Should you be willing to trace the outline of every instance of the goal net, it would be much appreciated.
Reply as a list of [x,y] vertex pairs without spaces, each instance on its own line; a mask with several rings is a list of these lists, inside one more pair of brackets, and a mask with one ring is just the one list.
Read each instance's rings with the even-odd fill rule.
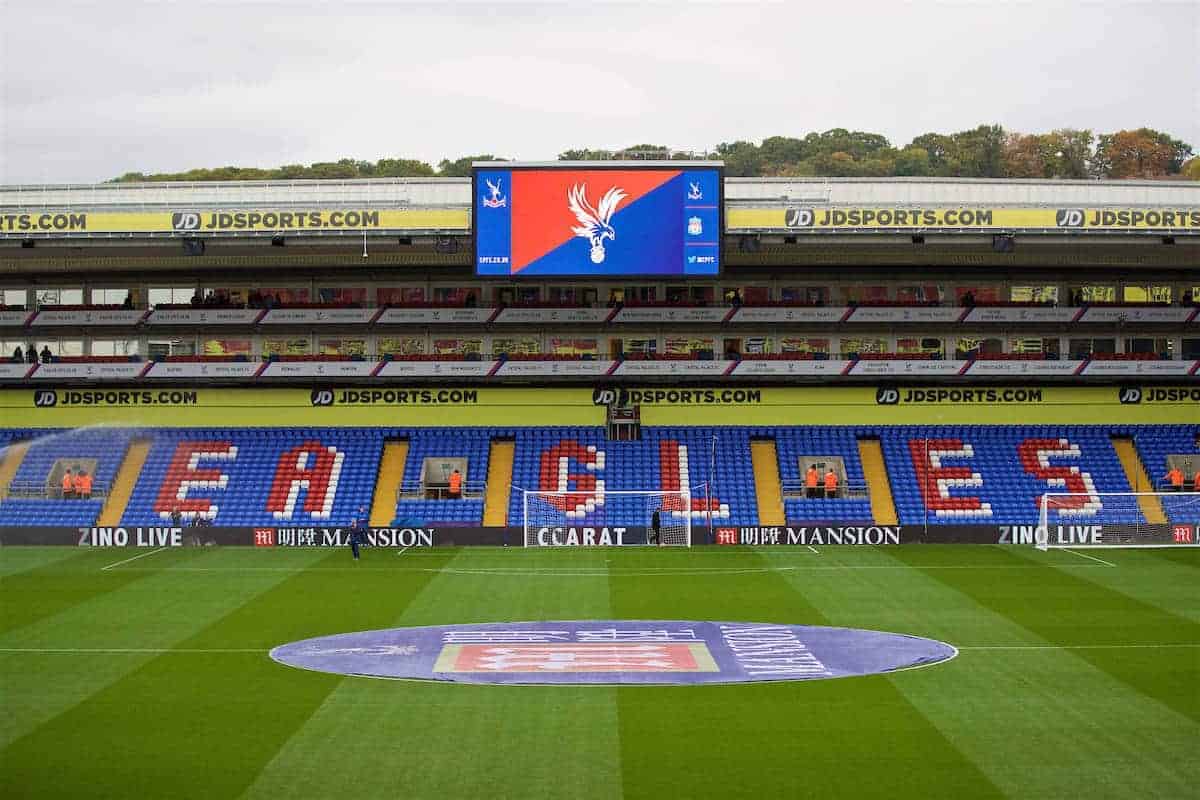
[[591,491],[543,491],[523,490],[524,543],[526,547],[648,544],[653,535],[652,526],[654,514],[658,512],[660,544],[691,547],[692,539],[692,515],[705,513],[693,510],[689,492],[664,490],[628,491],[599,490]]
[[1196,545],[1200,539],[1200,493],[1168,493],[1048,493],[1041,496],[1039,520],[1034,539],[1037,547],[1042,550],[1058,547],[1159,547]]

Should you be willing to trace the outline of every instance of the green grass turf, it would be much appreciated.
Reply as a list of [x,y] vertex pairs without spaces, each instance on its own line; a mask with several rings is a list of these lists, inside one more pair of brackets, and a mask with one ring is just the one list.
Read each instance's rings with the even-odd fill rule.
[[[530,550],[513,549],[369,550],[357,566],[340,550],[185,549],[164,551],[103,571],[137,550],[0,549],[0,792],[1,797],[374,797],[407,798],[991,797],[1188,798],[1200,784],[1200,550],[1090,552],[1113,566],[1069,552],[978,546],[883,548]],[[862,627],[931,636],[961,647],[959,658],[937,666],[887,675],[810,682],[689,687],[510,687],[386,681],[306,672],[273,663],[265,651],[287,641],[339,632],[398,626],[491,621],[612,618],[712,619]]]

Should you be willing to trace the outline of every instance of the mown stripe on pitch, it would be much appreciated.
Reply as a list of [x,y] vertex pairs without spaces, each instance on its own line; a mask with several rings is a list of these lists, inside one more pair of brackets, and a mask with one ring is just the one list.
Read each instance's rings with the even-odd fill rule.
[[[244,790],[288,738],[305,722],[343,678],[282,667],[263,653],[233,654],[162,655],[19,740],[0,753],[7,797],[75,796],[208,798],[236,796]],[[433,573],[364,572],[357,574],[308,570],[295,574],[178,645],[182,648],[270,647],[287,641],[351,630],[384,627],[400,613],[432,577]],[[396,558],[390,550],[368,551],[364,562]],[[317,565],[350,558],[346,551],[329,552]],[[330,743],[329,759],[340,758],[341,743]],[[181,576],[180,591],[189,591],[188,582]],[[246,558],[261,558],[264,554],[247,551]],[[351,752],[359,743],[344,743]]]
[[[975,798],[1003,797],[998,788],[883,675],[844,679],[693,687],[623,687],[617,690],[625,798],[700,797],[934,797],[967,796]],[[778,572],[736,575],[657,577],[651,582],[633,577],[609,578],[615,616],[633,619],[696,619],[824,625],[830,622]],[[643,558],[647,565],[671,554],[621,552],[613,555],[613,564],[627,566]],[[729,551],[730,564],[760,566],[770,563],[753,551]]]
[[[924,548],[896,548],[890,551],[893,557],[958,590],[982,606],[1008,618],[1051,643],[1062,646],[1093,644],[1152,644],[1200,641],[1200,624],[1049,565],[1045,570],[980,571],[924,569],[931,559]],[[1177,659],[1152,649],[1079,649],[1071,652],[1187,718],[1200,721],[1200,692],[1196,691],[1195,661],[1191,669],[1183,668],[1187,654]],[[992,547],[979,554],[996,566],[1026,561],[1025,557],[1004,548]]]
[[[1182,565],[1200,569],[1200,546],[1181,546],[1166,548],[1154,548],[1137,552],[1148,554],[1154,557]],[[1196,535],[1200,537],[1200,530],[1196,530]]]
[[[1016,622],[979,605],[950,586],[892,559],[893,547],[823,547],[821,558],[851,566],[889,561],[902,569],[787,574],[787,578],[836,624],[927,636],[956,645],[999,644],[1052,648],[1041,650],[965,651],[948,663],[896,674],[891,679],[898,689],[1010,797],[1070,797],[1080,785],[1103,786],[1106,797],[1180,797],[1188,795],[1186,765],[1172,754],[1186,750],[1200,730],[1188,720],[1066,650],[1058,649]],[[958,545],[918,545],[928,562],[941,561],[937,549],[967,565],[988,557],[987,548]],[[1093,579],[1119,571],[1110,569],[1076,570]],[[1045,758],[1027,758],[1033,742]]]
[[118,569],[102,570],[104,566],[136,552],[121,548],[89,549],[75,550],[75,555],[5,576],[0,583],[0,633],[28,625],[59,613],[68,608],[84,603],[97,596],[117,590],[152,573],[148,571],[124,572]]
[[[142,578],[27,626],[0,634],[0,646],[7,648],[89,648],[146,649],[144,653],[133,652],[104,654],[9,652],[0,653],[0,723],[0,749],[155,658],[154,648],[171,648],[257,595],[286,579],[287,572],[256,572],[219,576],[208,574],[181,579],[179,573],[165,570],[145,573]],[[189,563],[214,563],[224,559],[218,548],[191,548],[186,552]],[[291,551],[288,557],[304,559],[292,571],[325,554],[314,551]]]
[[[242,798],[337,797],[353,784],[355,795],[404,798],[459,798],[620,797],[621,784],[614,687],[476,685],[362,679],[343,681],[262,771]],[[562,576],[532,580],[527,575],[483,574],[466,576],[445,571],[435,577],[391,625],[406,626],[526,620],[606,619],[611,617],[607,577]],[[446,570],[505,560],[513,567],[563,564],[561,550],[463,548]],[[371,742],[333,764],[328,757],[330,742]],[[606,551],[573,549],[576,562],[604,569]],[[405,562],[413,550],[396,559]]]
[[0,546],[0,582],[10,575],[14,575],[54,563],[63,562],[82,554],[80,549],[60,546],[50,547],[18,546]]

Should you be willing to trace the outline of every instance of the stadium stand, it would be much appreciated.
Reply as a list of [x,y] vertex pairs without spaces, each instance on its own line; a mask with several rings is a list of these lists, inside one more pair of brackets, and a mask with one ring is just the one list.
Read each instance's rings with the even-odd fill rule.
[[[750,441],[769,438],[775,442],[788,524],[873,521],[858,441],[876,437],[880,440],[899,521],[906,525],[1032,524],[1038,519],[1040,498],[1046,492],[1115,493],[1133,491],[1112,437],[1131,438],[1152,482],[1160,484],[1171,456],[1192,455],[1200,468],[1200,427],[1181,425],[1095,426],[979,426],[913,426],[643,427],[641,441],[611,441],[601,427],[325,428],[167,429],[97,428],[74,430],[0,429],[0,445],[27,439],[32,441],[0,503],[0,526],[70,526],[95,524],[104,498],[134,438],[149,440],[149,452],[122,518],[122,525],[162,525],[176,508],[186,522],[200,518],[221,526],[348,524],[360,506],[371,508],[384,441],[404,440],[410,445],[392,522],[404,526],[481,526],[492,439],[513,439],[515,444],[508,522],[518,526],[523,515],[523,489],[569,491],[690,490],[694,521],[703,521],[710,464],[715,442],[711,494],[716,525],[759,525]],[[466,490],[463,499],[438,498],[421,483],[425,459],[466,459]],[[845,469],[838,498],[803,498],[802,457],[838,458]],[[1133,503],[1098,506],[1085,498],[1075,507],[1055,510],[1051,521],[1119,524],[1148,521]],[[51,481],[56,464],[73,466],[74,459],[95,460],[95,500],[59,499]],[[644,525],[642,503],[610,493],[601,512],[577,517],[578,523]],[[1168,521],[1188,520],[1195,515],[1196,496],[1162,498]]]
[[[1095,426],[917,426],[879,429],[901,523],[906,524],[1028,524],[1037,520],[1041,495],[1047,492],[1129,492],[1130,487],[1114,451],[1107,428]],[[1060,510],[1062,521],[1110,523],[1142,522],[1140,513],[1127,508],[1085,508]]]
[[[1184,426],[1140,426],[1133,429],[1133,441],[1155,487],[1154,491],[1165,491],[1167,487],[1162,479],[1169,469],[1168,455],[1192,455],[1193,469],[1200,469],[1200,427],[1192,428]],[[1170,522],[1194,522],[1197,515],[1197,496],[1193,494],[1176,496],[1167,495],[1160,498],[1163,510]],[[1192,474],[1185,475],[1186,486],[1191,487]],[[1146,487],[1138,487],[1142,491],[1146,491]]]
[[177,507],[186,521],[199,517],[225,526],[248,526],[286,523],[301,524],[347,524],[361,506],[370,507],[383,441],[382,431],[371,429],[339,428],[311,429],[278,429],[161,430],[152,432],[154,443],[122,521],[125,525],[162,525]]
[[[784,497],[785,517],[790,521],[821,522],[830,521],[869,522],[872,516],[869,498],[865,494],[866,483],[858,451],[858,430],[851,428],[835,427],[777,428],[775,434],[779,459],[781,481],[785,487],[801,487],[804,477],[800,469],[800,459],[804,456],[833,456],[842,458],[845,470],[843,496],[832,498]],[[846,491],[851,492],[851,496],[845,496]]]
[[[90,428],[68,431],[24,430],[9,430],[6,437],[10,441],[29,439],[31,443],[6,490],[6,496],[0,503],[0,525],[90,525],[95,523],[103,504],[102,499],[114,479],[131,441],[135,430],[122,428]],[[52,490],[47,498],[48,484],[56,464],[74,469],[76,460],[94,463],[93,482],[93,500],[59,499]]]

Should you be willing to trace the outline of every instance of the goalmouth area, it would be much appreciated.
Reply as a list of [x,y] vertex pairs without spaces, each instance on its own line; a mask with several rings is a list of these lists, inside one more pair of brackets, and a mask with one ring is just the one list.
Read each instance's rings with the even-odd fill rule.
[[[1088,550],[993,546],[913,545],[876,547],[498,548],[367,547],[356,564],[346,548],[0,548],[0,772],[6,797],[331,797],[346,794],[416,798],[551,796],[578,797],[1063,797],[1187,797],[1200,781],[1195,749],[1200,729],[1200,548]],[[952,644],[957,657],[920,669],[850,678],[707,686],[506,686],[384,680],[306,671],[272,661],[271,649],[309,637],[371,630],[518,620],[732,620],[901,632]]]

